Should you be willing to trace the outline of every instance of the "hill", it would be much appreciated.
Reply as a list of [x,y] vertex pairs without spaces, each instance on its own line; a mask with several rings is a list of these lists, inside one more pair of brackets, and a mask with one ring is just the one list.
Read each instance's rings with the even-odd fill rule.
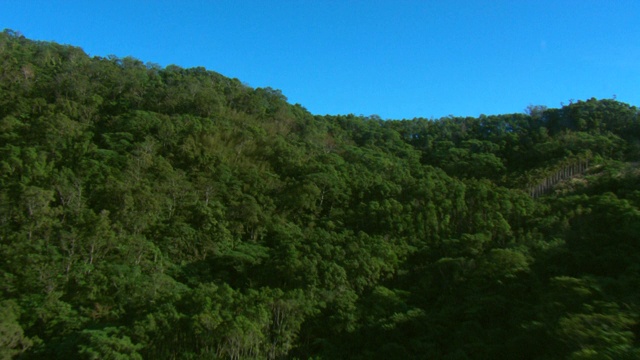
[[640,189],[637,166],[640,155],[640,122],[638,108],[610,99],[577,101],[557,109],[531,107],[527,113],[461,118],[390,120],[354,115],[316,116],[297,104],[292,106],[278,89],[252,87],[203,68],[160,67],[131,58],[90,57],[77,47],[29,40],[7,29],[0,36],[0,304],[0,358],[229,359],[556,359],[631,359],[640,357]]

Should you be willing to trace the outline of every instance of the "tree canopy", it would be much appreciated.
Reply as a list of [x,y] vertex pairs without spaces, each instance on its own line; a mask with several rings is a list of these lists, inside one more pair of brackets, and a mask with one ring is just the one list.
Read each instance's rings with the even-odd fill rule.
[[461,118],[384,120],[376,116],[314,115],[273,88],[254,88],[204,68],[163,67],[128,57],[89,57],[78,47],[30,40],[8,29],[0,34],[0,359],[155,359],[632,359],[640,357],[640,124],[638,108],[612,99],[588,99],[557,108],[531,106],[525,113]]

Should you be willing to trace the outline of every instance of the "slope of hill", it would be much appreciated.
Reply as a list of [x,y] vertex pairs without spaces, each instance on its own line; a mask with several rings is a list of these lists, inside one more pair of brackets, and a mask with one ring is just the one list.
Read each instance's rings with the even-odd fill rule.
[[[391,120],[351,115],[315,116],[299,105],[291,105],[279,90],[251,87],[202,68],[160,67],[131,58],[90,58],[79,48],[29,40],[6,29],[0,36],[0,326],[0,358],[237,359],[403,359],[416,358],[451,359],[630,359],[640,357],[640,181],[633,165],[640,157],[640,122],[638,108],[612,100],[582,100],[557,109],[531,108],[530,113],[462,118]],[[557,175],[560,168],[588,158],[592,169],[584,174],[585,181],[532,198],[529,188]]]

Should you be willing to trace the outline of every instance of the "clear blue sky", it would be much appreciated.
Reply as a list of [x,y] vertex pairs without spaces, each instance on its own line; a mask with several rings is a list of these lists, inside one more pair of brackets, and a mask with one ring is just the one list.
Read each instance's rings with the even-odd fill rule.
[[582,0],[406,1],[400,0],[378,1],[292,1],[274,0],[252,1],[193,1],[185,0],[163,1],[114,0],[106,1],[62,1],[0,0],[0,27],[19,31],[29,38],[79,46],[92,56],[132,56],[145,62],[186,67],[203,66],[227,76],[237,78],[253,87],[271,87],[282,90],[291,103],[299,103],[315,114],[376,114],[384,118],[396,119],[417,117],[470,116],[520,112],[529,104],[557,107],[571,99],[612,98],[640,106],[640,0]]

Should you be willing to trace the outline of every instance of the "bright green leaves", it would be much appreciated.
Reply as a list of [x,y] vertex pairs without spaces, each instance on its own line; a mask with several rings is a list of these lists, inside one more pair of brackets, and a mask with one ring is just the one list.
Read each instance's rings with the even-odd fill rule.
[[83,330],[80,335],[81,337],[81,342],[79,346],[79,351],[80,359],[96,360],[101,359],[128,360],[142,360],[143,358],[138,352],[142,347],[141,345],[132,343],[131,339],[127,336],[122,334],[122,329],[114,327],[106,327],[106,328],[95,330]]
[[192,318],[195,339],[200,345],[200,356],[213,356],[235,358],[267,358],[271,359],[286,355],[293,346],[303,321],[312,312],[308,302],[301,291],[286,292],[276,289],[263,288],[257,291],[241,292],[224,285],[219,287],[211,284],[205,284],[196,289],[193,295],[193,304],[195,312]]
[[479,272],[488,279],[494,280],[499,282],[505,279],[512,279],[517,277],[519,273],[528,271],[530,260],[525,254],[515,249],[492,249],[487,255],[479,264]]
[[0,359],[5,360],[11,359],[27,350],[33,345],[33,341],[24,335],[24,331],[19,322],[20,312],[19,306],[12,300],[4,300],[0,302]]
[[629,329],[636,322],[618,309],[612,308],[603,313],[581,313],[568,315],[558,320],[557,336],[564,341],[567,347],[572,350],[570,359],[589,359],[594,358],[615,359],[630,358],[640,355],[640,349],[633,347],[634,335]]

